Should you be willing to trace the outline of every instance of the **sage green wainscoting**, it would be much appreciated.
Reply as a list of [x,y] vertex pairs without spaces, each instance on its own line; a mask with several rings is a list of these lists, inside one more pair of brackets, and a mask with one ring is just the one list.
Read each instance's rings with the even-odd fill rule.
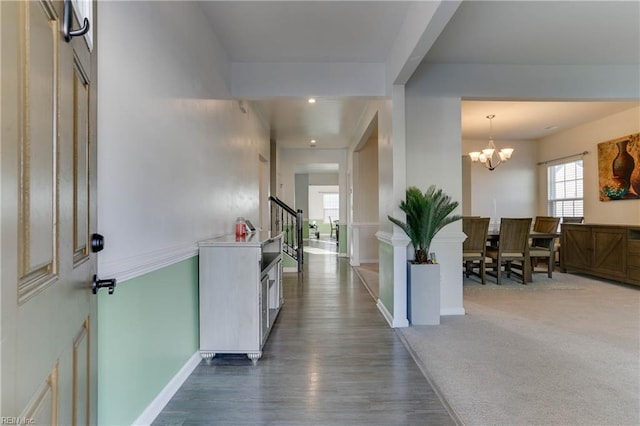
[[393,246],[385,242],[379,240],[379,299],[392,316],[394,313],[394,286],[393,277],[394,273],[393,269],[394,259],[394,253]]
[[309,221],[307,220],[303,220],[302,230],[303,232],[303,238],[308,239],[310,234],[309,223]]
[[339,243],[338,247],[341,254],[347,253],[347,229],[346,225],[338,224],[339,234]]
[[113,296],[102,290],[98,298],[98,424],[103,425],[119,425],[132,424],[199,348],[198,269],[198,256],[188,259],[133,279],[118,283]]
[[282,264],[283,268],[296,268],[296,271],[298,266],[297,261],[287,254],[283,252],[283,262]]

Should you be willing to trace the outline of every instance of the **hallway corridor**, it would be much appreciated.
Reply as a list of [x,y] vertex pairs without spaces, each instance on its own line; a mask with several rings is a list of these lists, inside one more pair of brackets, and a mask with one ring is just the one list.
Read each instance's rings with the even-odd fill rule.
[[265,347],[263,356],[254,367],[245,355],[221,355],[199,365],[157,418],[153,425],[393,425],[444,425],[455,424],[394,331],[388,325],[377,309],[374,300],[349,266],[348,259],[338,257],[316,242],[310,241],[313,250],[305,252],[305,266],[303,274],[284,274],[285,303]]

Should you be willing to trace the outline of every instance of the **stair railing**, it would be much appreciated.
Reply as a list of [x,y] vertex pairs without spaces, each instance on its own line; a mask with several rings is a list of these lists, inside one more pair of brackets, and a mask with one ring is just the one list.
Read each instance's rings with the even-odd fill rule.
[[270,196],[271,229],[272,233],[276,234],[283,233],[283,251],[297,261],[298,268],[298,272],[302,272],[303,260],[303,221],[302,219],[303,211],[299,209],[296,211],[281,200],[274,196]]

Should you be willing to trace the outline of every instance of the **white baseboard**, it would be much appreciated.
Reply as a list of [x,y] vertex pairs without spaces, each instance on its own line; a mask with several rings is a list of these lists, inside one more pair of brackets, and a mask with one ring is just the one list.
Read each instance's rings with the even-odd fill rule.
[[466,315],[466,312],[464,308],[449,308],[447,309],[441,309],[440,315],[443,316]]
[[381,301],[382,300],[378,299],[377,304],[378,309],[383,315],[391,328],[400,328],[409,327],[409,324],[407,320],[396,320],[390,313]]
[[150,425],[154,421],[174,395],[193,371],[199,364],[202,358],[199,351],[193,355],[167,384],[151,403],[133,423],[134,426],[143,426]]
[[376,305],[383,316],[386,320],[388,322],[389,326],[393,328],[393,317],[381,301],[379,298],[376,304]]

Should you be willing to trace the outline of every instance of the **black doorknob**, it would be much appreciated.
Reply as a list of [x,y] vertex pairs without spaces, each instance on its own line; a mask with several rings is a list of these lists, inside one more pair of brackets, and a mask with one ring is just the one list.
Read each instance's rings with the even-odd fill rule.
[[105,279],[99,280],[95,274],[93,277],[92,290],[93,294],[97,294],[98,290],[101,288],[108,288],[108,292],[111,296],[114,292],[116,284],[116,278],[110,279]]
[[91,239],[91,248],[92,252],[96,253],[101,251],[104,247],[104,238],[101,234],[95,233],[93,233]]

